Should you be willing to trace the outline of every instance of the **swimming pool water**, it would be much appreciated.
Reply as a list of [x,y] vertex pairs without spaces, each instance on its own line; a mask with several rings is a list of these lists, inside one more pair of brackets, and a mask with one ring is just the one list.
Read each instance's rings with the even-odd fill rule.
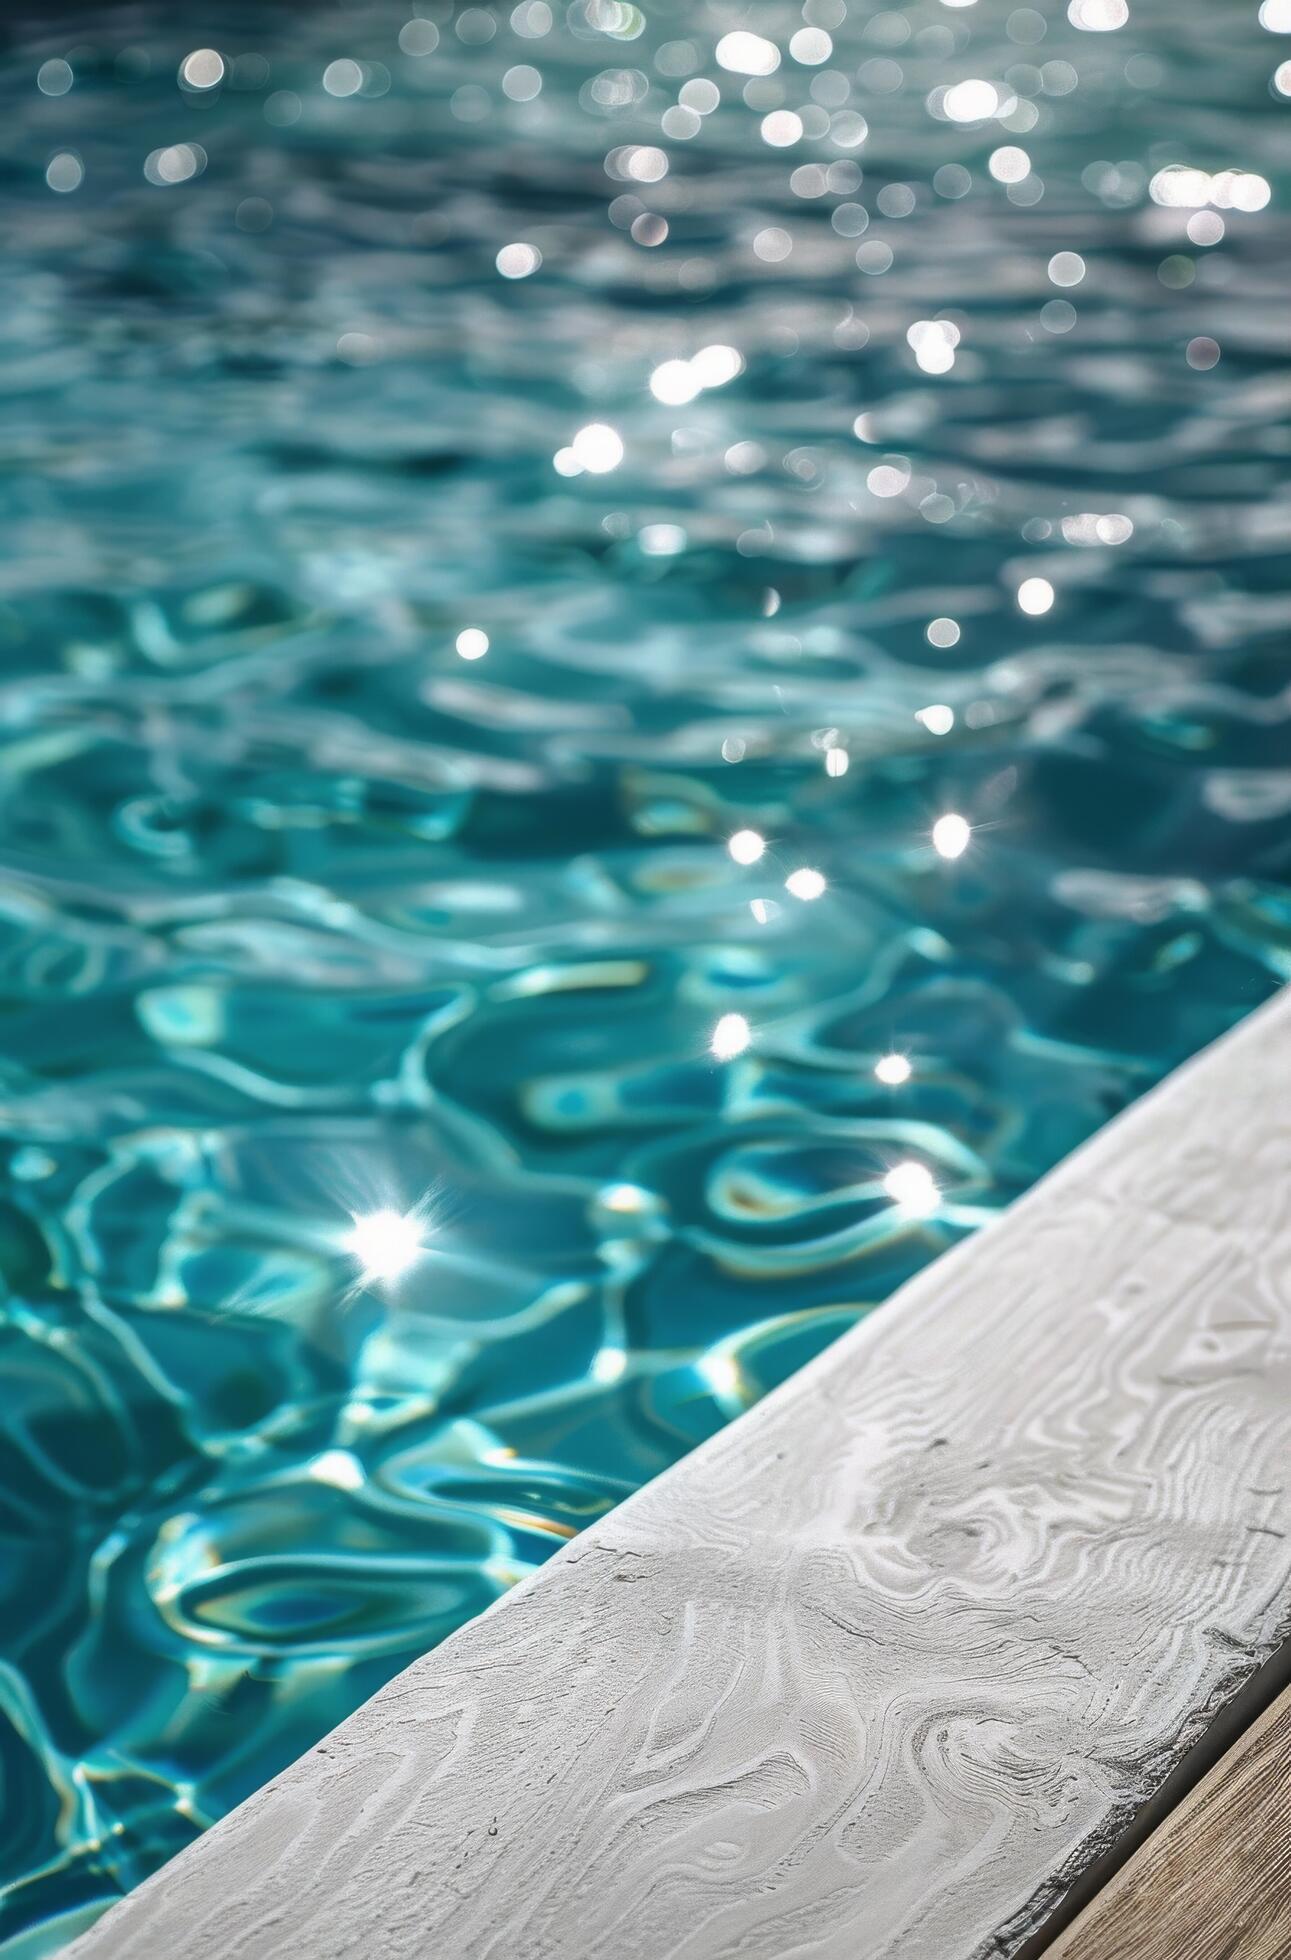
[[8,268],[0,390],[0,914],[4,933],[0,1359],[0,1953],[37,1960],[592,1519],[753,1401],[1285,978],[1291,961],[1287,218],[1291,7],[1153,0],[856,6],[543,5],[350,8],[210,7],[191,23],[154,4],[33,13],[3,56],[0,206]]

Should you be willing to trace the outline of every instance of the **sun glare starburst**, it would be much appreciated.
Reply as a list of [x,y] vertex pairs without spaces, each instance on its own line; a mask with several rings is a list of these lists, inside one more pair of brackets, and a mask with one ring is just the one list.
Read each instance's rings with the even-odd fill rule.
[[399,1279],[415,1264],[425,1250],[421,1221],[414,1215],[401,1213],[391,1208],[383,1208],[372,1213],[355,1216],[352,1229],[345,1239],[346,1248],[362,1267],[364,1280],[391,1281]]

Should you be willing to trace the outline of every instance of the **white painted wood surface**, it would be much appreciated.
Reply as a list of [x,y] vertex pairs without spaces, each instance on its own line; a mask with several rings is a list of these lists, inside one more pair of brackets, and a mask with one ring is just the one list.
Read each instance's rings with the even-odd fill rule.
[[779,1392],[583,1536],[522,1588],[389,1685],[339,1730],[101,1921],[71,1951],[81,1960],[718,1960],[955,1960],[1015,1953],[1291,1625],[1291,994],[1285,994],[1116,1122],[989,1230],[947,1256]]

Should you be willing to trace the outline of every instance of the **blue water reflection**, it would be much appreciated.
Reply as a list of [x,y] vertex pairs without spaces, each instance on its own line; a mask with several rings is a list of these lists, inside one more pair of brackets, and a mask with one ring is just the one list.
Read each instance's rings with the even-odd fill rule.
[[36,1960],[572,1535],[758,1397],[1286,978],[1291,957],[1285,212],[1291,8],[1155,0],[727,8],[580,0],[571,7],[250,8],[225,0],[192,32],[157,5],[32,13],[2,62],[0,215],[10,259],[0,375],[0,915],[4,970],[0,1356],[0,1952]]

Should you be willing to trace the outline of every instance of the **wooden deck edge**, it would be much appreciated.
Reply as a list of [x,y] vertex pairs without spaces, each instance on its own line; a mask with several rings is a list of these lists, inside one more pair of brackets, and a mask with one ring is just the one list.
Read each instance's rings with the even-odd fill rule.
[[[1188,1818],[1197,1796],[1217,1787],[1226,1774],[1261,1737],[1270,1716],[1291,1706],[1291,1639],[1254,1672],[1205,1730],[1202,1736],[1109,1847],[1070,1888],[1059,1907],[1017,1953],[1016,1960],[1086,1960],[1079,1927],[1112,1924],[1121,1896],[1120,1885],[1142,1870],[1145,1857],[1172,1841],[1173,1833]],[[1291,1847],[1291,1819],[1284,1811],[1277,1821],[1284,1843]],[[1291,1953],[1291,1896],[1287,1897],[1287,1951]],[[1121,1950],[1127,1953],[1135,1950],[1125,1941]]]
[[1291,1948],[1291,1687],[1286,1687],[1249,1725],[1048,1950],[1051,1960],[1202,1960],[1284,1960]]
[[937,1262],[799,1375],[581,1537],[513,1594],[393,1681],[333,1734],[107,1915],[70,1950],[81,1960],[410,1960],[432,1950],[450,1960],[725,1960],[958,1960],[1038,1954],[1140,1825],[1143,1830],[1277,1670],[1291,1626],[1291,1115],[1277,1089],[1291,1066],[1291,992],[1283,994],[1121,1116],[987,1230]]

